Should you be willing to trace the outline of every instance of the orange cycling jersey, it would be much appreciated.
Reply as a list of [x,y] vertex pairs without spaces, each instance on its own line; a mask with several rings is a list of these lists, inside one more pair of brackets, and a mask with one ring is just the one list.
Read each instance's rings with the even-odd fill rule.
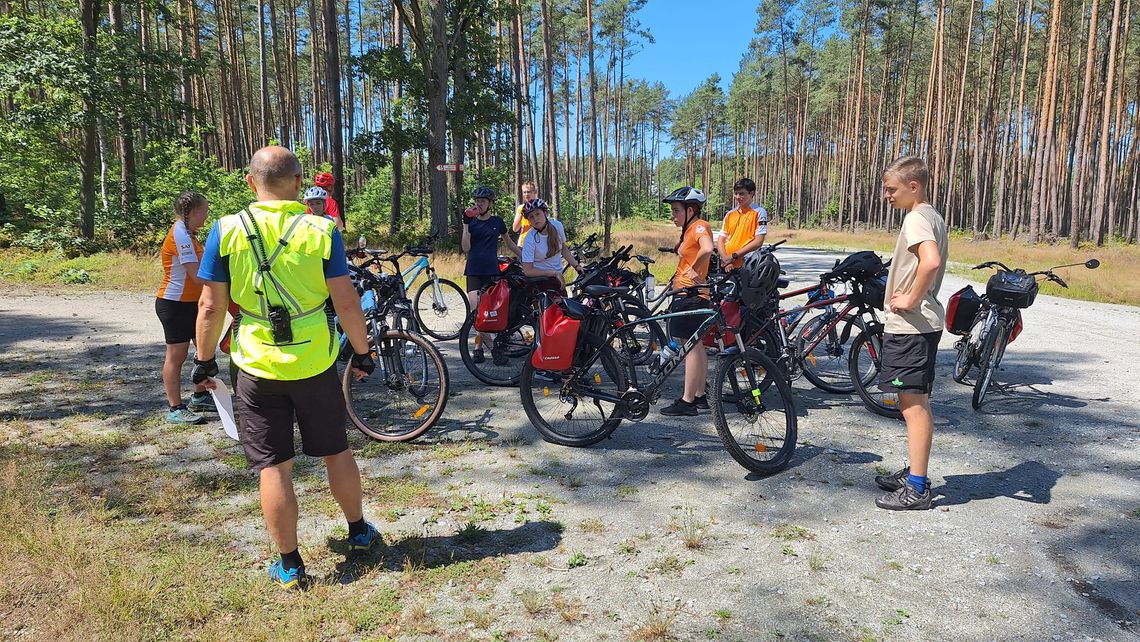
[[[708,238],[711,244],[711,229],[708,221],[700,218],[694,218],[688,225],[678,249],[679,261],[676,274],[671,287],[676,288],[690,287],[706,283],[709,264],[709,254],[697,260],[700,250],[700,241],[702,237]],[[701,291],[700,296],[708,298],[708,291]],[[695,279],[690,270],[696,274]]]
[[157,298],[181,302],[193,302],[198,300],[202,290],[201,284],[188,280],[185,265],[200,263],[203,250],[197,239],[192,236],[182,220],[178,220],[172,226],[165,238],[162,246],[161,255],[164,273],[163,281],[157,293]]
[[[726,214],[723,223],[722,232],[725,236],[725,251],[730,254],[737,252],[757,237],[767,234],[767,213],[761,208],[755,209],[749,205],[732,210]],[[724,267],[731,269],[739,268],[743,263],[742,256]]]

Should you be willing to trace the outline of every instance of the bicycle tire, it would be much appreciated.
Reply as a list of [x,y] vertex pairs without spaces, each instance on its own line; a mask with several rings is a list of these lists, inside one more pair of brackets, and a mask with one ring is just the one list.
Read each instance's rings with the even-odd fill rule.
[[[780,367],[759,349],[750,346],[742,353],[722,358],[714,376],[714,384],[708,394],[718,436],[731,457],[744,468],[754,473],[769,475],[785,469],[794,454],[798,429],[798,420],[791,388],[786,376],[772,373]],[[747,424],[767,426],[745,431],[744,437],[752,452],[766,455],[771,452],[770,443],[780,442],[772,457],[762,459],[752,455],[736,436],[729,424],[729,416],[743,416]],[[776,400],[784,418],[762,423],[763,417],[773,412]],[[759,379],[756,388],[750,391],[749,370],[753,380]],[[744,381],[738,380],[738,373],[743,373]],[[757,413],[757,401],[762,409]],[[765,371],[762,376],[757,370]]]
[[[810,354],[803,354],[803,348],[811,344],[832,320],[825,314],[811,319],[797,335],[797,352],[800,356],[802,370],[806,378],[816,387],[826,392],[836,394],[850,394],[855,392],[855,386],[851,379],[848,364],[848,354],[844,346],[843,336],[847,336],[849,342],[851,334],[850,326],[855,325],[861,332],[867,328],[861,318],[848,315],[838,323],[816,347]],[[820,375],[824,370],[821,363],[834,370],[827,370],[825,375]]]
[[[349,419],[359,431],[374,440],[392,442],[413,440],[431,428],[443,414],[450,391],[449,372],[438,349],[419,334],[391,330],[370,339],[371,348],[377,357],[377,371],[360,381],[356,381],[350,366],[346,365],[341,382]],[[408,344],[415,345],[416,355],[407,355]],[[438,381],[438,385],[431,385],[429,376],[433,373]],[[371,388],[364,388],[365,383],[371,384]],[[374,389],[380,394],[367,392]]]
[[1003,327],[995,324],[983,338],[981,351],[979,355],[979,373],[974,385],[971,403],[973,409],[978,410],[983,403],[993,376],[999,354],[998,342],[1002,341],[1005,333]]
[[[527,330],[530,326],[525,325],[500,333],[491,333],[497,346],[489,350],[484,349],[484,363],[474,363],[474,351],[482,347],[481,336],[473,327],[474,315],[470,315],[460,330],[459,343],[461,359],[469,372],[480,381],[489,385],[504,387],[518,385],[525,362],[529,362],[534,345],[533,329]],[[505,358],[506,362],[501,364],[495,364],[495,352],[500,352],[500,359]]]
[[862,331],[853,342],[850,352],[849,366],[853,384],[860,399],[868,410],[881,416],[894,419],[902,419],[902,414],[898,404],[897,396],[891,398],[892,393],[877,392],[870,390],[870,386],[877,386],[881,365],[883,330],[879,328]]
[[[659,321],[651,321],[637,325],[630,333],[623,333],[618,337],[621,341],[622,350],[615,349],[619,357],[638,366],[646,365],[651,362],[655,353],[669,341]],[[633,296],[622,296],[623,320],[626,324],[653,316],[652,312]]]
[[952,376],[953,380],[958,383],[964,383],[974,364],[974,359],[973,350],[969,340],[970,336],[966,336],[962,340],[956,355],[954,369]]
[[[620,396],[628,387],[626,372],[612,347],[605,345],[590,369],[583,371],[575,369],[566,374],[556,375],[563,381],[545,382],[535,381],[536,370],[528,358],[520,378],[520,400],[528,418],[546,442],[573,447],[585,447],[595,444],[609,436],[622,421],[620,405],[604,402],[611,406],[607,411],[595,397],[590,403],[589,393],[592,389]],[[582,421],[589,424],[582,433],[570,433],[566,428],[567,424],[577,420],[570,416],[580,408],[596,410],[596,416]],[[535,388],[542,388],[542,411],[535,396]],[[574,396],[573,403],[561,399]],[[561,416],[566,422],[551,421]]]
[[[434,280],[429,278],[420,285],[414,296],[412,310],[417,319],[419,327],[424,334],[441,341],[458,339],[464,320],[470,315],[470,305],[466,293],[455,283],[446,279],[437,279],[444,298],[442,310],[437,308],[431,288]],[[427,305],[426,309],[420,304],[426,301]],[[447,304],[454,298],[454,305]],[[424,298],[425,291],[429,295]]]

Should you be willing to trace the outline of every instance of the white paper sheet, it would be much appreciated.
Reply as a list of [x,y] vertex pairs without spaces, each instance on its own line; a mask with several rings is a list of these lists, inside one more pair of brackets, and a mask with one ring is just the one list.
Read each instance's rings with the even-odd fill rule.
[[236,423],[233,410],[231,394],[224,382],[217,378],[210,378],[217,386],[210,391],[212,395],[226,435],[235,440],[239,440]]

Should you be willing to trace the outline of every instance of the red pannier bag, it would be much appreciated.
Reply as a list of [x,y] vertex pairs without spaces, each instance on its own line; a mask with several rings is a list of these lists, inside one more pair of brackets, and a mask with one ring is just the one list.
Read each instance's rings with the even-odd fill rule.
[[501,279],[482,292],[478,305],[474,322],[475,329],[480,332],[501,332],[507,329],[509,324],[510,286],[507,279]]
[[[721,303],[721,309],[724,315],[726,322],[736,327],[740,327],[742,319],[740,303],[733,301],[725,301]],[[709,347],[713,347],[717,346],[716,327],[715,327],[707,333],[703,339],[703,344]],[[723,343],[726,348],[735,345],[735,333],[723,329]]]
[[566,315],[559,302],[553,302],[545,310],[539,319],[539,331],[537,335],[537,344],[531,356],[532,365],[537,369],[548,371],[564,371],[571,368],[578,340],[581,322]]
[[968,285],[950,296],[946,309],[945,328],[949,333],[961,336],[968,335],[982,304],[982,298]]

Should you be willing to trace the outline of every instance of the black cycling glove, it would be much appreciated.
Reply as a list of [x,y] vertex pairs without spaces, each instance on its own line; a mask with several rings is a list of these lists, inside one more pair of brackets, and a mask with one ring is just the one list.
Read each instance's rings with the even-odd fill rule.
[[191,379],[194,384],[199,384],[205,381],[207,378],[216,376],[219,370],[216,358],[212,358],[206,361],[199,361],[196,357],[194,360],[194,366],[191,373]]
[[375,369],[375,363],[372,358],[371,352],[363,354],[353,354],[350,364],[352,368],[362,371],[367,374],[372,374]]

